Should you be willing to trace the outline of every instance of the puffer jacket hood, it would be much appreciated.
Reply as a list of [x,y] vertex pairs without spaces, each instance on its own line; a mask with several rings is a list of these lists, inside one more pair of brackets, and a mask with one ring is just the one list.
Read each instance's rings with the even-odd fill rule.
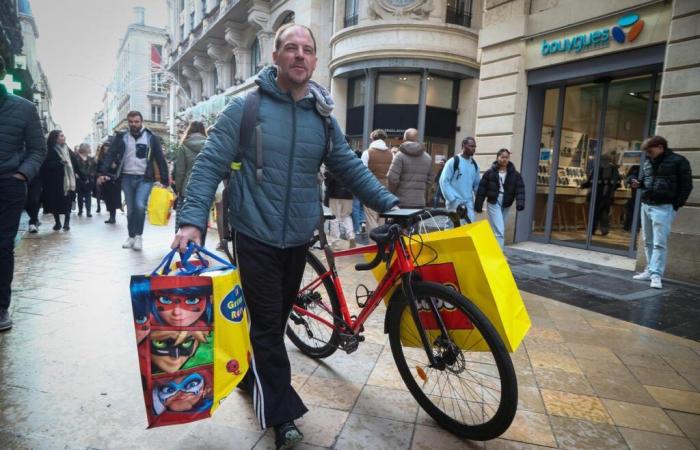
[[194,133],[188,137],[182,144],[189,150],[195,153],[199,153],[203,147],[207,137],[199,133]]
[[[265,67],[258,75],[256,83],[261,91],[257,122],[261,135],[262,174],[259,178],[257,170],[257,138],[252,135],[248,142],[239,142],[239,134],[246,95],[235,97],[218,117],[210,132],[204,147],[195,160],[182,209],[177,219],[179,225],[193,225],[205,231],[211,205],[219,182],[229,173],[229,215],[231,227],[241,234],[277,248],[287,248],[307,244],[317,226],[321,212],[320,205],[318,175],[321,163],[366,205],[378,211],[386,211],[398,203],[398,199],[389,193],[365,167],[346,142],[341,128],[332,116],[332,150],[327,150],[325,128],[320,111],[330,113],[330,104],[323,91],[311,85],[309,94],[297,102],[291,95],[280,90],[276,82],[277,68]],[[241,166],[232,172],[230,167],[235,158],[240,158]]]
[[399,148],[400,151],[405,154],[411,156],[418,156],[425,152],[425,149],[422,143],[416,142],[407,141],[402,143]]

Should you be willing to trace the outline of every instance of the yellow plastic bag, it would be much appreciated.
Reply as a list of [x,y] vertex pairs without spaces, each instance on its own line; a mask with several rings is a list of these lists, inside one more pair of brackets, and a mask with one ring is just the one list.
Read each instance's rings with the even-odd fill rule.
[[[131,294],[142,384],[149,428],[190,422],[210,417],[245,375],[249,367],[252,349],[249,336],[248,315],[237,268],[220,259],[223,265],[215,268],[206,268],[200,263],[170,264],[174,250],[151,275],[133,276],[131,280]],[[171,267],[171,271],[159,271],[160,267]],[[210,254],[200,247],[200,252]]]
[[[417,262],[423,279],[446,285],[458,290],[481,310],[497,330],[509,352],[515,352],[532,325],[507,261],[500,248],[487,221],[480,221],[453,229],[429,233],[421,235],[424,246],[419,255],[421,244],[414,239],[410,243],[413,255],[418,257]],[[484,341],[478,342],[480,335],[473,330],[471,324],[460,323],[468,319],[462,314],[451,326],[449,322],[451,312],[441,310],[441,314],[446,320],[448,327],[453,330],[466,330],[452,332],[453,337],[463,334],[465,341],[455,338],[461,348],[469,348],[473,351],[487,351]],[[401,333],[404,345],[420,347],[420,342],[410,342],[402,336],[417,335],[410,313],[406,310],[402,319],[402,327],[410,327],[406,331]],[[380,265],[372,271],[379,282],[386,270],[384,265]],[[384,300],[388,301],[393,292],[389,292]],[[429,329],[429,334],[438,333]]]
[[174,194],[170,189],[157,186],[154,186],[151,191],[147,207],[149,223],[153,225],[162,226],[168,225],[171,214],[171,210],[174,200]]

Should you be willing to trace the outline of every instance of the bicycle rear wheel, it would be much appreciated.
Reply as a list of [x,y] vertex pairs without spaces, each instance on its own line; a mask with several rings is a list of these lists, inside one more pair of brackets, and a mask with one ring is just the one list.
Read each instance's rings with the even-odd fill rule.
[[306,264],[299,293],[295,301],[296,306],[320,317],[337,327],[332,328],[316,319],[294,310],[291,313],[287,324],[286,335],[302,353],[313,358],[324,358],[330,356],[336,351],[338,343],[338,319],[341,315],[339,302],[330,277],[320,278],[328,272],[320,260],[309,250],[306,254]]
[[[511,424],[517,408],[517,380],[510,356],[496,330],[478,308],[453,289],[435,283],[413,282],[412,287],[419,308],[420,326],[428,332],[431,350],[438,361],[437,367],[432,366],[425,351],[409,306],[401,294],[400,299],[393,299],[389,311],[389,337],[393,357],[405,384],[424,410],[445,429],[460,437],[476,440],[489,440],[501,435]],[[443,336],[431,306],[436,305],[448,329],[448,336]]]

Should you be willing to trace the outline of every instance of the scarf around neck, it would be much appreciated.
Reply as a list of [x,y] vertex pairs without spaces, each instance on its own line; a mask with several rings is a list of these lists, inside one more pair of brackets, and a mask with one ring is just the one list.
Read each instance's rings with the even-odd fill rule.
[[65,196],[71,191],[75,191],[76,189],[75,173],[70,159],[70,150],[67,145],[63,144],[64,145],[56,145],[55,149],[61,159],[63,163],[64,174],[63,181],[63,192]]

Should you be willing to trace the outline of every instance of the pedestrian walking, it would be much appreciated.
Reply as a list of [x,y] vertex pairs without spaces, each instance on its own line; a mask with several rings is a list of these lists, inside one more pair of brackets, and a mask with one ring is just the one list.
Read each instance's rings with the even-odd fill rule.
[[43,188],[40,174],[38,172],[30,182],[29,181],[27,196],[25,204],[25,210],[29,217],[28,232],[33,234],[38,232],[38,228],[41,223],[38,216],[41,208],[41,200]]
[[445,165],[440,177],[440,189],[446,201],[446,206],[448,210],[455,211],[459,205],[465,205],[469,220],[473,222],[476,218],[474,210],[474,192],[478,187],[480,179],[480,171],[478,165],[473,157],[476,149],[476,140],[472,137],[465,137],[462,142],[462,153],[451,158]]
[[76,172],[77,178],[77,188],[78,216],[81,216],[85,207],[86,217],[92,217],[91,208],[92,193],[94,188],[96,173],[96,163],[94,158],[90,155],[91,151],[89,144],[83,142],[78,149]]
[[[105,209],[109,212],[109,218],[104,222],[107,224],[116,224],[116,210],[122,208],[121,186],[119,179],[111,179],[100,183],[96,183],[96,189],[99,190],[98,203],[98,209],[100,200],[104,201],[105,205]],[[112,139],[110,138],[103,142],[97,152],[97,162],[98,172],[100,172],[102,167],[106,164],[106,158],[110,151]],[[106,168],[105,171],[116,171],[117,165],[113,160],[110,167]]]
[[645,152],[646,158],[642,166],[639,179],[631,179],[632,188],[641,188],[641,216],[645,255],[647,263],[645,271],[632,277],[636,280],[650,281],[650,288],[661,289],[667,256],[667,243],[673,221],[678,210],[684,206],[692,190],[693,186],[691,167],[687,159],[668,148],[667,140],[661,136],[654,136],[649,138],[643,143],[642,148]]
[[432,158],[426,153],[424,145],[418,141],[418,129],[410,128],[404,131],[403,141],[399,147],[399,152],[393,159],[387,174],[388,186],[390,191],[398,196],[401,208],[425,208],[426,200],[431,183],[432,163]]
[[[57,231],[62,229],[66,231],[70,231],[70,218],[73,199],[75,195],[77,183],[76,167],[78,163],[75,154],[66,143],[66,138],[62,130],[52,130],[47,139],[47,153],[46,158],[41,168],[41,174],[43,185],[42,201],[44,212],[52,214],[55,222],[53,230]],[[60,215],[65,216],[62,224]]]
[[[613,161],[613,155],[606,154],[602,154],[600,158],[600,167],[598,175],[594,209],[592,233],[595,234],[598,229],[602,236],[608,236],[610,227],[610,209],[613,203],[615,191],[621,186],[621,179],[618,168]],[[591,188],[593,183],[594,174],[592,170],[588,174],[587,180],[581,184],[581,188]],[[587,195],[588,204],[592,202],[592,188]]]
[[[27,195],[27,185],[39,171],[46,154],[46,147],[38,113],[34,104],[27,100],[8,92],[4,85],[0,83],[0,157],[0,331],[8,330],[13,326],[9,311],[11,300],[11,287],[14,270],[14,246],[19,226],[20,217]],[[4,79],[6,75],[5,61],[0,56],[0,79]]]
[[[305,266],[305,256],[310,240],[322,214],[317,177],[322,163],[367,205],[379,211],[389,210],[399,201],[381,186],[350,149],[338,124],[331,116],[333,102],[327,90],[310,80],[317,63],[316,42],[310,29],[300,24],[288,24],[279,28],[274,39],[273,64],[263,68],[257,76],[257,88],[250,97],[236,97],[220,115],[194,165],[178,221],[180,227],[172,246],[184,251],[190,241],[199,242],[207,224],[209,212],[218,184],[231,169],[231,163],[236,161],[229,185],[229,219],[235,234],[235,245],[244,294],[250,317],[250,336],[253,350],[249,375],[257,418],[263,428],[274,427],[277,448],[289,448],[304,437],[293,422],[308,410],[291,384],[291,371],[284,341],[286,322],[297,294]],[[239,143],[239,131],[246,128],[250,122],[258,136]]]
[[525,204],[525,187],[521,176],[510,161],[510,151],[504,148],[498,151],[496,160],[489,169],[485,171],[478,186],[474,208],[476,213],[481,213],[484,201],[487,200],[488,219],[495,236],[500,246],[504,248],[504,240],[505,226],[510,208],[515,201],[517,211],[523,211]]
[[207,132],[204,124],[199,121],[191,121],[182,137],[180,147],[176,153],[174,167],[174,179],[178,194],[176,214],[179,215],[184,199],[187,184],[191,174],[195,159],[203,147],[207,137]]
[[143,243],[142,239],[147,205],[151,190],[154,184],[167,186],[170,182],[168,168],[162,149],[159,137],[150,130],[144,127],[142,114],[138,111],[131,111],[127,114],[128,130],[118,132],[112,142],[112,147],[99,170],[100,176],[97,181],[101,184],[111,180],[119,180],[126,200],[127,214],[128,239],[122,244],[122,248],[138,251],[142,250]]
[[432,204],[433,208],[439,208],[440,206],[444,206],[444,198],[441,191],[439,180],[443,170],[446,163],[446,159],[444,155],[438,155],[435,157],[438,168],[434,177],[433,184],[433,193]]
[[328,199],[328,205],[335,217],[330,223],[330,231],[331,243],[334,248],[338,250],[341,237],[341,226],[345,234],[350,249],[356,247],[355,235],[355,231],[352,220],[353,193],[343,184],[341,179],[328,170],[324,170],[324,182]]
[[[356,236],[356,240],[361,241],[362,244],[366,243],[366,237],[364,234],[366,231],[366,220],[362,204],[358,197],[353,197],[353,205],[351,217],[352,217],[353,226]],[[355,150],[355,153],[358,158],[361,158],[363,153],[361,150]],[[346,135],[346,141],[348,138]]]
[[[361,159],[363,163],[384,187],[388,186],[387,174],[394,156],[390,151],[385,141],[388,137],[385,131],[381,129],[375,129],[370,135],[371,142],[368,149],[363,152]],[[380,218],[378,212],[365,205],[364,210],[367,229],[367,234],[375,228],[383,224],[384,220]]]

